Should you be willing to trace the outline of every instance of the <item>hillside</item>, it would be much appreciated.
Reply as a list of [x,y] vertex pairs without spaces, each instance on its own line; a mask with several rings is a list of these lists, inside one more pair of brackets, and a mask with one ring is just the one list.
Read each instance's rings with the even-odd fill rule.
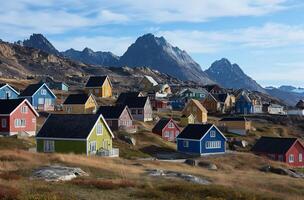
[[242,69],[236,64],[232,64],[228,59],[224,58],[220,59],[222,60],[218,60],[213,63],[212,64],[209,69],[205,71],[211,79],[218,83],[222,86],[226,88],[240,89],[242,88],[254,91],[258,91],[261,92],[266,93],[265,89],[250,77],[244,73]]

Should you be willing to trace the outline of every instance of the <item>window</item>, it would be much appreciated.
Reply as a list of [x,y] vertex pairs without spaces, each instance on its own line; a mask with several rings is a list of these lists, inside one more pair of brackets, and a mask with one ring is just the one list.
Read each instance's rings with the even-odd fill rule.
[[38,104],[41,105],[45,104],[44,103],[44,98],[39,98],[38,100]]
[[131,114],[134,115],[136,115],[136,110],[131,110]]
[[45,101],[45,105],[47,106],[52,105],[52,99],[48,98],[46,98]]
[[294,161],[294,156],[295,155],[291,154],[289,156],[289,163],[293,163]]
[[99,89],[95,89],[95,94],[99,94]]
[[165,131],[165,137],[170,137],[170,135],[169,131]]
[[303,160],[302,153],[299,153],[299,162],[302,162]]
[[32,118],[32,123],[36,123],[36,118]]
[[47,93],[46,89],[42,89],[41,91],[41,95],[46,95]]
[[184,147],[188,148],[189,146],[189,141],[183,141],[183,147]]
[[11,96],[11,93],[12,92],[8,91],[6,93],[6,97],[8,100]]
[[27,113],[28,111],[28,107],[26,106],[22,106],[21,109],[21,113]]
[[26,120],[24,119],[15,119],[15,127],[25,127],[26,125]]
[[138,109],[138,114],[143,114],[143,110],[142,109]]
[[72,107],[70,106],[69,105],[66,109],[67,113],[71,113],[72,111]]
[[44,140],[44,152],[54,152],[55,150],[54,141],[52,140]]
[[100,124],[97,124],[97,128],[96,129],[97,135],[102,135],[102,127],[103,129],[102,124],[98,123]]
[[174,123],[173,122],[169,122],[168,127],[169,128],[174,128]]
[[212,149],[221,148],[221,141],[207,141],[205,144],[205,148],[208,149]]
[[91,141],[90,144],[90,152],[96,152],[97,151],[96,142],[97,141]]
[[216,137],[216,131],[212,130],[211,132],[210,130],[210,137]]
[[3,119],[2,118],[1,123],[2,128],[6,128],[7,126],[7,119]]

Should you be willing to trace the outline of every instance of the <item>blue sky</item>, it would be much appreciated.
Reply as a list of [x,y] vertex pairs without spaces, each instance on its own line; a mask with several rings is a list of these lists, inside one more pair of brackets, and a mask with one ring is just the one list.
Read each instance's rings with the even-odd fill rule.
[[232,62],[240,65],[244,71],[263,86],[289,84],[304,87],[304,31],[304,2],[300,0],[222,0],[218,1],[212,0],[156,0],[150,1],[144,0],[19,0],[1,2],[0,13],[0,39],[7,41],[23,40],[33,33],[42,33],[52,42],[57,49],[64,50],[71,48],[82,50],[85,46],[94,50],[109,51],[121,56],[130,44],[134,42],[136,38],[146,33],[152,33],[158,36],[164,36],[172,45],[177,46],[186,51],[206,70],[215,60],[225,57]]

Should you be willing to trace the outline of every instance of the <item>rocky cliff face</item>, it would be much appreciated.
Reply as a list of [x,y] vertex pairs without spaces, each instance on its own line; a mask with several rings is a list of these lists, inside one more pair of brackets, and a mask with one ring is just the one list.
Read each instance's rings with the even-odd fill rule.
[[224,87],[228,88],[241,89],[241,88],[248,89],[253,91],[257,91],[266,93],[265,89],[250,77],[244,73],[240,67],[236,64],[232,64],[228,59],[224,58],[223,59],[215,61],[208,70],[205,71],[211,79],[218,83]]
[[199,82],[203,84],[214,83],[208,77],[206,73],[203,72],[199,64],[194,61],[186,52],[181,50],[177,47],[174,47],[170,44],[162,37],[156,37],[151,34],[146,34],[136,40],[128,49],[119,60],[119,66],[123,66],[136,67],[146,66],[151,68],[178,78],[184,80],[191,80]]

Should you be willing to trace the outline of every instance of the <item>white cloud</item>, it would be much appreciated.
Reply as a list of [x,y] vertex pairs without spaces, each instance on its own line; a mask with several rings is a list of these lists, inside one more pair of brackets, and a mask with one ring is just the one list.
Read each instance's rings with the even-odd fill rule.
[[68,48],[73,48],[77,50],[82,50],[86,47],[88,47],[94,50],[95,51],[110,51],[115,54],[119,56],[123,54],[125,52],[132,42],[134,42],[135,38],[127,37],[113,37],[101,36],[98,36],[94,37],[78,37],[72,38],[65,40],[57,40],[51,41],[54,45],[57,48],[61,51],[63,51],[67,49]]

